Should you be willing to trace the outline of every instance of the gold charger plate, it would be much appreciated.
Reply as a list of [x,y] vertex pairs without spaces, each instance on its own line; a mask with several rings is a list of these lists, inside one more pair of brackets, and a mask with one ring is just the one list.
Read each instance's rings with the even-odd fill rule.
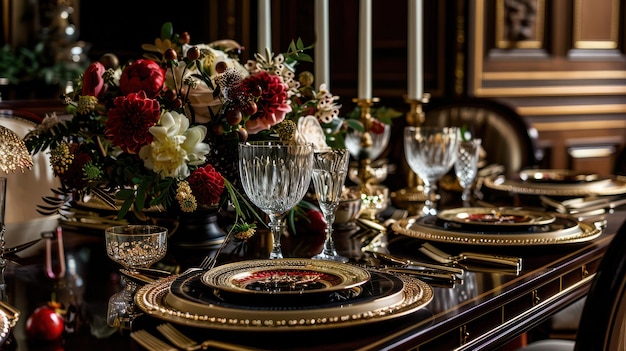
[[438,213],[437,216],[440,220],[456,223],[462,226],[470,226],[473,228],[501,229],[505,228],[514,229],[531,226],[546,225],[555,221],[556,217],[550,213],[544,212],[521,210],[516,209],[500,208],[473,207],[471,208],[457,208],[445,210]]
[[286,258],[275,260],[253,260],[231,263],[216,267],[206,272],[201,279],[204,284],[211,288],[226,292],[240,294],[271,295],[279,297],[286,295],[324,294],[355,287],[367,282],[370,278],[369,272],[362,268],[337,262],[323,260]]
[[492,189],[503,191],[529,195],[564,196],[614,195],[622,194],[626,193],[626,177],[618,176],[611,178],[579,183],[565,182],[567,183],[549,182],[538,182],[524,181],[521,179],[510,179],[504,176],[497,176],[485,178],[484,185]]
[[[377,271],[371,271],[374,279],[382,279],[393,285],[380,296],[374,294],[368,298],[364,292],[355,298],[336,301],[328,304],[313,304],[309,306],[299,306],[263,305],[247,306],[220,300],[205,291],[196,292],[197,298],[192,297],[194,289],[199,289],[198,285],[205,286],[198,280],[204,272],[200,271],[161,279],[140,288],[135,295],[135,301],[139,309],[157,318],[174,323],[196,327],[224,330],[247,331],[303,331],[355,326],[388,320],[409,314],[427,305],[433,299],[433,290],[429,285],[411,276],[398,275]],[[375,289],[377,284],[369,282],[360,286],[361,290]]]
[[602,233],[601,229],[592,224],[579,221],[568,215],[555,214],[555,221],[547,225],[549,229],[536,232],[519,231],[489,232],[454,230],[447,229],[438,224],[435,216],[415,217],[400,220],[391,225],[394,232],[404,235],[424,240],[455,244],[490,246],[528,246],[569,244],[589,241],[594,239]]

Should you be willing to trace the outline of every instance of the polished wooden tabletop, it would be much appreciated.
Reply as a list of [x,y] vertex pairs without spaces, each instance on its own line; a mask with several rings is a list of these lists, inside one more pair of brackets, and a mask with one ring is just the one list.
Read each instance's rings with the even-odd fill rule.
[[[411,349],[428,350],[469,349],[496,349],[537,325],[585,294],[605,249],[619,226],[624,220],[626,212],[620,211],[608,216],[608,224],[601,236],[591,241],[577,244],[500,248],[497,253],[522,257],[523,267],[519,273],[504,271],[466,270],[461,282],[450,285],[431,281],[434,297],[428,305],[408,315],[388,320],[351,327],[305,331],[253,332],[242,330],[228,330],[198,329],[180,326],[182,330],[199,341],[210,338],[261,349],[280,350],[401,350]],[[64,231],[67,266],[65,278],[57,279],[47,277],[41,252],[34,254],[19,265],[10,265],[7,271],[9,301],[22,311],[22,316],[14,329],[7,349],[30,350],[122,350],[143,349],[129,338],[128,332],[109,327],[106,322],[108,298],[122,288],[117,266],[106,257],[102,235],[77,231]],[[24,327],[27,317],[36,307],[50,300],[52,295],[70,308],[73,318],[62,340],[55,343],[34,343],[26,338]],[[415,259],[426,259],[418,253],[419,240],[389,233],[386,237],[389,250],[396,254]],[[207,252],[201,249],[174,251],[161,263],[161,267],[184,269],[198,263]],[[360,262],[367,258],[355,241],[358,236],[350,230],[337,232],[337,245],[341,252]],[[134,328],[153,330],[162,320],[145,315],[135,322]],[[301,255],[310,238],[298,238],[306,243],[286,244],[286,255]],[[224,254],[223,260],[251,258],[258,254],[252,250],[242,256]],[[468,251],[466,247],[439,245],[448,252]],[[475,251],[487,250],[480,247],[470,247]],[[261,232],[258,241],[263,242]]]

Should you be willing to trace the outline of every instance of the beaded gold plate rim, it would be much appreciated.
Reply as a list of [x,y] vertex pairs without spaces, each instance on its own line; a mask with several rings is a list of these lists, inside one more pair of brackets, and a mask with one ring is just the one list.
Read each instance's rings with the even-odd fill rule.
[[527,182],[520,180],[508,179],[504,176],[496,176],[494,177],[487,177],[484,182],[484,185],[491,189],[528,195],[565,196],[611,195],[617,195],[626,193],[626,177],[618,176],[612,179],[608,179],[577,184],[567,183],[563,184],[555,183],[539,183]]
[[[194,311],[182,310],[171,306],[167,300],[173,296],[169,290],[171,285],[179,276],[171,276],[140,287],[135,296],[135,302],[139,309],[152,316],[170,322],[200,328],[241,331],[278,331],[276,332],[319,330],[355,326],[384,321],[404,316],[424,307],[430,303],[434,296],[432,287],[423,281],[407,275],[394,275],[402,281],[403,285],[399,298],[395,303],[389,304],[379,301],[372,303],[350,304],[349,300],[343,308],[325,308],[290,312],[297,312],[287,314],[280,311],[265,311],[262,318],[246,318],[246,309],[231,309],[205,304],[202,310]],[[390,273],[378,272],[382,274]]]
[[[420,217],[413,217],[405,219],[399,220],[392,225],[392,230],[399,234],[428,241],[432,241],[455,244],[486,246],[528,246],[557,245],[579,243],[593,240],[601,234],[602,230],[594,225],[586,222],[576,221],[577,225],[571,228],[542,233],[498,232],[487,233],[477,232],[462,232],[436,228],[419,224]],[[557,218],[572,219],[569,215],[554,214]]]

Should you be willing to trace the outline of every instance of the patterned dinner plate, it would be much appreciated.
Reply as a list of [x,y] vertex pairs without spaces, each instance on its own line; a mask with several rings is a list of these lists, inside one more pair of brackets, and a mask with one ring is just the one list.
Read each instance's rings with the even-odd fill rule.
[[520,230],[534,226],[543,226],[554,222],[556,217],[550,213],[544,212],[522,210],[506,208],[493,208],[476,207],[472,208],[457,208],[441,211],[436,215],[444,224],[453,224],[449,227],[469,228],[473,229],[494,230]]
[[528,182],[538,182],[561,183],[583,183],[603,181],[609,180],[611,177],[601,176],[596,173],[572,170],[560,169],[529,169],[527,170],[522,170],[519,174],[521,180]]
[[274,260],[253,260],[231,263],[216,267],[206,272],[202,277],[202,282],[210,288],[224,292],[249,295],[268,295],[281,297],[287,295],[325,294],[341,290],[348,289],[361,285],[369,280],[370,276],[368,271],[360,267],[332,261],[307,259],[286,258]]
[[392,225],[393,232],[423,240],[455,244],[486,246],[528,246],[569,244],[583,242],[595,239],[602,233],[601,229],[590,223],[580,221],[568,215],[554,214],[555,218],[554,222],[541,226],[531,226],[532,230],[501,231],[495,230],[485,231],[451,228],[442,225],[436,216],[415,217],[399,220]]
[[566,196],[616,195],[626,194],[626,177],[621,176],[611,177],[601,177],[597,180],[581,182],[555,182],[525,181],[520,178],[508,178],[504,176],[498,176],[485,178],[484,185],[489,188],[497,190],[527,195]]

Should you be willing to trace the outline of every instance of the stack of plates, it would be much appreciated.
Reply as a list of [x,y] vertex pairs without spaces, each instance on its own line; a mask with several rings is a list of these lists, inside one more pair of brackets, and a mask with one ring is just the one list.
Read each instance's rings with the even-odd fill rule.
[[331,261],[304,259],[282,259],[278,260],[252,260],[223,265],[208,271],[192,270],[175,277],[163,279],[140,288],[135,299],[140,308],[156,317],[176,323],[209,328],[247,330],[302,330],[359,325],[399,317],[422,307],[429,303],[433,295],[432,289],[428,284],[409,276],[402,276]]
[[395,232],[420,239],[457,244],[486,245],[500,246],[504,245],[515,246],[564,244],[581,242],[594,239],[601,234],[601,229],[589,223],[579,221],[571,216],[552,213],[500,208],[478,208],[460,208],[442,211],[438,215],[406,219],[396,222],[392,227]]
[[617,176],[604,176],[594,173],[569,170],[549,169],[532,169],[521,171],[517,177],[507,178],[503,176],[499,176],[485,179],[485,186],[496,190],[507,191],[521,194],[532,195],[563,196],[613,195],[623,194],[626,193],[626,178]]

